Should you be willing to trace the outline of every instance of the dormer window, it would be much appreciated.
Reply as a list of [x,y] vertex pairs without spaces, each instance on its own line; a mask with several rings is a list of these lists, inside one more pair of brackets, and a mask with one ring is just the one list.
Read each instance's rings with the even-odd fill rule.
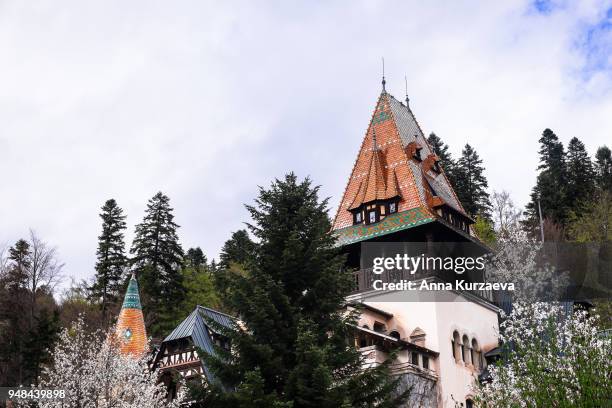
[[420,162],[422,161],[420,153],[423,147],[417,146],[415,150],[415,153],[413,154],[413,158],[418,161]]
[[377,222],[377,216],[376,209],[374,209],[368,211],[368,220],[370,224]]
[[395,202],[393,202],[389,204],[389,214],[393,214],[393,213],[397,212],[397,203]]
[[354,223],[357,224],[362,223],[363,219],[363,213],[361,211],[357,211],[359,212],[354,213]]

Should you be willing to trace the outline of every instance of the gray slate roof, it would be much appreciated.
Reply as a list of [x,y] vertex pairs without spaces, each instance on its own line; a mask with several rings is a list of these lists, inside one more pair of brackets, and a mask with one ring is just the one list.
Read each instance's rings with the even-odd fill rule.
[[[209,354],[214,354],[214,344],[209,334],[209,330],[207,322],[207,318],[213,320],[224,327],[231,328],[235,326],[235,320],[229,315],[198,305],[194,311],[184,320],[163,340],[160,351],[163,351],[164,343],[186,338],[190,338],[197,347]],[[213,381],[214,377],[202,359],[202,366],[206,376],[209,381]],[[209,329],[214,332],[214,328]]]
[[[395,121],[404,148],[411,142],[416,142],[422,147],[421,154],[421,158],[426,158],[429,154],[433,153],[419,125],[410,109],[391,95],[387,93],[391,111]],[[451,187],[443,174],[426,173],[425,175],[433,188],[446,203],[456,210],[465,214],[464,210],[452,191]],[[416,178],[424,176],[421,167],[411,162],[411,168]],[[425,201],[422,183],[416,183],[422,200]]]

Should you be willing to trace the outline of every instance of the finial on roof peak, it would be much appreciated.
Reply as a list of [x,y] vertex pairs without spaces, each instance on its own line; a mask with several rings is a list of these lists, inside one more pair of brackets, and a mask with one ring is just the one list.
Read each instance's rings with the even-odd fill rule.
[[405,76],[405,95],[406,107],[409,107],[409,100],[407,88],[407,76]]
[[382,91],[385,92],[386,92],[386,85],[385,74],[385,70],[384,57],[382,57]]

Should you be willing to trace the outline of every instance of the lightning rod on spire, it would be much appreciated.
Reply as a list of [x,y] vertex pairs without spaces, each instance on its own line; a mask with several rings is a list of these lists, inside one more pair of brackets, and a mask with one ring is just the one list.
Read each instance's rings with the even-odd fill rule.
[[406,106],[409,107],[409,100],[407,86],[407,77],[405,74],[405,94]]
[[386,83],[385,76],[385,68],[384,57],[380,57],[382,58],[382,88],[385,93],[386,91],[386,86],[385,88]]

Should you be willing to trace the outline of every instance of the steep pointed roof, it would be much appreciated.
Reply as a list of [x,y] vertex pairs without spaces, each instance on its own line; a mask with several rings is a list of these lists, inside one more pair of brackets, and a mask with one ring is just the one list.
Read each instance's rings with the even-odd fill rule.
[[121,353],[129,355],[141,355],[147,351],[147,337],[142,308],[140,301],[138,285],[137,280],[132,273],[124,299],[117,323],[115,332],[120,345]]
[[[368,127],[333,223],[333,228],[341,244],[349,243],[411,227],[436,220],[435,206],[446,205],[467,216],[444,172],[437,164],[438,159],[429,145],[411,109],[383,90],[378,99]],[[378,223],[367,225],[353,225],[353,217],[350,211],[357,209],[360,205],[373,200],[393,198],[399,196],[398,213],[389,215]],[[436,200],[430,199],[435,195]]]

